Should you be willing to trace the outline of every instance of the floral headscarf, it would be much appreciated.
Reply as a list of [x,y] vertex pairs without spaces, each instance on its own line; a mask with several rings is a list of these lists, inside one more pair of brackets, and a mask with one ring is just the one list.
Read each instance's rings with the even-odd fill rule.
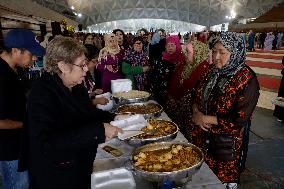
[[[124,61],[125,60],[132,66],[148,66],[148,57],[143,51],[139,52],[138,52],[131,48],[125,51]],[[134,76],[135,80],[135,84],[138,90],[146,90],[145,87],[146,85],[147,87],[147,74],[145,73],[141,73]],[[137,38],[134,40],[139,41],[142,43],[142,39]]]
[[231,53],[230,59],[229,59],[228,63],[221,68],[216,68],[209,74],[209,78],[207,83],[205,86],[203,93],[203,102],[205,110],[205,113],[207,113],[208,107],[208,100],[211,92],[214,87],[215,86],[220,75],[222,75],[222,78],[227,79],[222,82],[222,86],[219,87],[224,88],[226,88],[225,87],[229,81],[229,78],[237,73],[245,64],[245,58],[246,52],[245,43],[242,36],[234,32],[222,32],[215,42],[214,45],[219,42],[220,43]]
[[182,73],[181,74],[181,82],[182,84],[183,80],[187,79],[188,77],[197,66],[204,61],[208,59],[209,53],[209,49],[208,45],[199,41],[195,40],[191,42],[191,44],[186,45],[184,50],[190,52],[184,52],[184,54],[191,56],[193,57],[188,57],[188,61],[190,61],[191,58],[192,60],[192,62],[187,62],[187,63]]
[[181,49],[182,51],[181,45],[179,39],[180,38],[176,35],[173,35],[166,38],[166,44],[170,43],[174,43],[176,46],[176,52],[172,54],[166,53],[168,52],[163,52],[163,60],[166,60],[172,63],[178,63],[183,61],[184,59],[184,55],[183,57],[182,53]]
[[[118,44],[117,39],[115,35],[115,34],[111,33],[113,34],[106,34],[104,37],[105,43],[105,47],[100,51],[98,60],[100,61],[101,59],[105,57],[109,54],[113,54],[114,55],[120,52],[120,48]],[[116,46],[115,48],[111,48],[110,45],[110,41],[111,39],[115,40]]]

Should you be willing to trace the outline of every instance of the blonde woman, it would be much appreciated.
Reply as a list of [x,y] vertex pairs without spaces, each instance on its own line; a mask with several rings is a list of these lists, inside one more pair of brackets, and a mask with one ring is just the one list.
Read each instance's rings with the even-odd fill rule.
[[27,168],[29,172],[31,182],[30,189],[49,189],[54,188],[83,189],[90,188],[90,178],[98,144],[117,135],[121,130],[108,123],[114,119],[114,115],[97,109],[93,106],[86,90],[82,84],[81,84],[88,70],[84,46],[80,44],[74,39],[66,37],[57,37],[47,46],[45,69],[47,73],[35,84],[30,93],[27,106],[27,118],[24,127],[25,134],[24,137],[23,152],[21,160],[23,168]]

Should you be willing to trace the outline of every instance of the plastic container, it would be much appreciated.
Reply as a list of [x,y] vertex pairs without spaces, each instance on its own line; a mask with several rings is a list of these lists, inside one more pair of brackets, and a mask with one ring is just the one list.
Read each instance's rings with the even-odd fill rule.
[[134,189],[136,188],[136,184],[134,179],[132,173],[124,168],[119,168],[117,169],[113,169],[104,171],[96,172],[92,173],[91,178],[91,189]]
[[128,91],[132,90],[132,81],[129,79],[118,79],[116,80],[111,80],[111,87],[112,93],[114,93]]

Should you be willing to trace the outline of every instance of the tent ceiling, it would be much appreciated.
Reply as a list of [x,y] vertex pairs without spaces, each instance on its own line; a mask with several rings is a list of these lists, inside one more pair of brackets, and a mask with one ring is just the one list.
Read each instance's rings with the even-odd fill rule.
[[105,22],[117,20],[130,19],[151,18],[177,20],[208,26],[224,23],[229,21],[224,16],[230,16],[233,9],[236,13],[237,17],[251,18],[260,16],[276,5],[284,2],[284,0],[33,0],[44,6],[64,14],[69,14],[72,18],[72,11],[70,8],[72,4],[76,10],[84,15],[80,18],[77,18],[77,21],[82,23],[84,26]]

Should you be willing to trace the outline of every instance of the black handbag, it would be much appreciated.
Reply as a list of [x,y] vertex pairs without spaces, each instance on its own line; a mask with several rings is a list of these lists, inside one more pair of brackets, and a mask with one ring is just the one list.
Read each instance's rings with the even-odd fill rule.
[[236,152],[235,148],[237,137],[234,136],[229,134],[220,134],[210,133],[209,136],[209,144],[208,153],[218,160],[223,161],[231,161],[236,159]]

